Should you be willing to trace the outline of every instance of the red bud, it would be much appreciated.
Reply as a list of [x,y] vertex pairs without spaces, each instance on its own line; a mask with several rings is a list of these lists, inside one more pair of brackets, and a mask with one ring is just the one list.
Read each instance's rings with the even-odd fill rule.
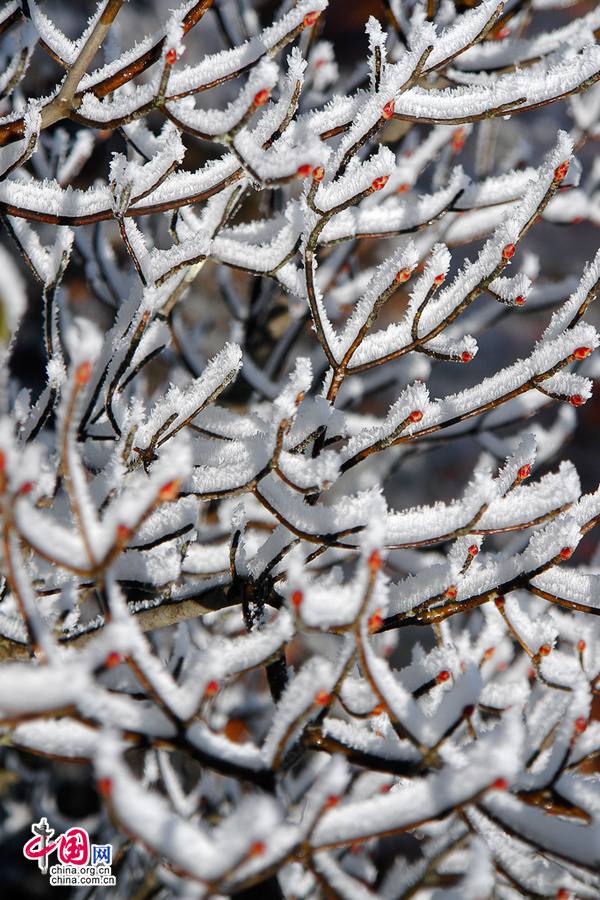
[[394,279],[396,283],[403,283],[409,280],[411,276],[411,271],[409,268],[405,268],[398,271]]
[[270,91],[266,89],[262,89],[258,91],[254,97],[253,104],[258,107],[263,106],[267,103],[270,97]]
[[90,362],[87,361],[82,363],[76,368],[75,373],[75,381],[78,386],[82,386],[88,383],[90,379],[91,375],[92,367]]
[[166,483],[159,489],[158,498],[160,501],[165,502],[175,500],[178,496],[181,483],[179,479],[175,479]]
[[370,616],[368,622],[368,631],[371,633],[375,633],[380,629],[383,624],[383,618],[380,611],[378,610]]
[[492,783],[491,787],[496,790],[503,790],[503,791],[508,789],[508,782],[505,778],[499,777]]
[[409,191],[411,186],[407,183],[401,183],[396,189],[397,194],[398,193],[404,193]]
[[576,734],[581,734],[585,732],[588,726],[588,720],[584,716],[580,716],[575,720],[574,725],[574,730]]
[[539,647],[538,652],[540,656],[548,656],[551,652],[552,647],[548,644],[544,644]]
[[174,65],[177,59],[177,54],[175,48],[170,48],[166,54],[166,60],[169,65]]
[[574,350],[573,355],[577,360],[583,360],[587,358],[592,352],[592,348],[586,347],[579,347]]
[[463,363],[467,363],[471,361],[473,359],[473,355],[468,351],[463,351],[461,354],[461,360]]
[[450,679],[450,672],[447,670],[442,670],[437,674],[436,679],[436,683],[444,683]]
[[373,191],[378,191],[383,189],[389,180],[389,176],[381,176],[374,179],[372,183],[371,187]]
[[444,282],[445,278],[445,274],[443,273],[439,273],[441,274],[436,275],[434,279],[434,284],[436,285],[440,285]]
[[519,480],[523,480],[529,477],[531,473],[531,464],[526,464],[521,466],[518,471],[517,476]]
[[112,792],[112,779],[108,777],[103,777],[98,780],[96,784],[98,793],[104,798],[106,799],[110,797]]
[[299,610],[301,605],[303,601],[303,592],[299,590],[296,590],[292,592],[290,599],[292,606],[297,610]]
[[314,701],[316,704],[323,707],[328,705],[331,699],[331,695],[325,690],[319,690],[315,696]]
[[575,394],[568,399],[572,406],[578,407],[584,405],[585,401],[581,394]]
[[558,181],[562,181],[566,176],[570,165],[569,161],[565,161],[558,166],[557,166],[554,172],[554,179]]
[[133,532],[129,527],[123,524],[118,524],[116,530],[116,535],[118,543],[126,543],[131,537]]
[[320,16],[321,12],[319,11],[312,11],[308,13],[304,16],[303,23],[304,27],[310,27],[314,25],[317,21]]
[[370,554],[368,560],[368,566],[372,573],[379,571],[382,567],[383,564],[380,552],[375,548]]
[[468,548],[468,555],[472,557],[476,556],[478,554],[479,550],[478,546],[474,544]]
[[423,416],[422,411],[418,410],[414,410],[409,414],[408,419],[411,423],[416,423],[422,420]]
[[297,170],[297,175],[302,178],[307,177],[312,174],[312,166],[309,164],[304,164],[299,166]]
[[582,639],[580,639],[577,644],[577,650],[581,653],[585,652],[586,646],[586,641]]
[[122,661],[121,655],[115,651],[111,651],[106,657],[104,663],[105,668],[110,669],[117,667]]
[[388,120],[392,117],[394,113],[395,105],[393,98],[383,107],[382,115],[383,119]]
[[516,305],[524,305],[526,301],[525,297],[522,295],[518,295],[515,299],[514,301]]
[[561,559],[565,560],[569,559],[572,555],[574,551],[573,552],[573,548],[569,547],[564,547],[560,550],[560,554]]
[[251,846],[248,852],[250,857],[255,857],[260,856],[264,854],[266,850],[266,844],[262,841],[255,841]]
[[515,243],[509,243],[503,248],[502,252],[502,256],[505,260],[509,260],[514,256],[515,250]]
[[335,807],[339,802],[339,797],[336,795],[330,795],[326,798],[324,806],[326,810]]
[[445,597],[449,599],[455,599],[457,595],[457,590],[456,586],[452,585],[451,585],[446,589],[445,593]]
[[319,183],[323,181],[325,171],[323,166],[317,166],[313,171],[313,180]]
[[214,696],[218,693],[219,689],[219,683],[215,680],[210,680],[206,686],[204,694],[205,698],[210,698]]

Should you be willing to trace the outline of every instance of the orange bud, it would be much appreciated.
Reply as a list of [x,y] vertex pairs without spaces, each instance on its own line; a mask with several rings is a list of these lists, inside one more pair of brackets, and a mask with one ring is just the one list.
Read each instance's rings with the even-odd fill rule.
[[516,247],[514,243],[509,243],[503,248],[502,253],[502,257],[506,260],[511,259],[514,255]]
[[299,166],[296,174],[300,177],[307,177],[312,174],[312,166],[309,164],[304,164]]
[[559,888],[555,894],[556,900],[570,900],[571,895],[569,890],[565,888]]
[[98,793],[104,798],[106,799],[110,797],[112,792],[112,779],[108,777],[103,777],[97,780],[96,786]]
[[335,807],[339,802],[339,796],[335,795],[330,795],[326,798],[324,806],[326,810]]
[[434,284],[436,285],[440,285],[444,282],[445,278],[445,274],[443,273],[439,273],[441,274],[436,275],[434,279]]
[[583,360],[587,358],[592,352],[592,348],[586,347],[579,347],[574,350],[573,355],[577,360]]
[[331,699],[331,695],[327,691],[322,689],[315,694],[314,702],[318,705],[323,707],[328,705]]
[[106,657],[104,663],[105,668],[110,669],[114,668],[119,665],[122,661],[121,655],[115,651],[111,651]]
[[404,283],[410,279],[411,275],[411,269],[405,268],[399,271],[398,271],[394,279],[395,283]]
[[371,187],[373,191],[378,191],[383,189],[389,180],[389,176],[381,176],[374,179],[372,183]]
[[498,609],[502,609],[503,608],[505,603],[505,599],[504,596],[498,596],[494,601],[495,604]]
[[584,716],[580,716],[575,720],[574,725],[574,730],[576,734],[581,734],[585,732],[588,726],[588,720]]
[[517,476],[518,480],[523,480],[529,477],[531,473],[531,464],[525,464],[518,469]]
[[177,59],[177,54],[175,48],[170,48],[166,54],[166,60],[169,65],[174,65]]
[[385,706],[383,703],[379,703],[373,708],[369,714],[369,715],[374,717],[380,715],[385,712]]
[[116,530],[116,535],[118,543],[126,543],[131,537],[133,533],[131,529],[127,526],[123,524],[118,524]]
[[395,104],[393,99],[387,102],[383,108],[382,115],[382,119],[388,120],[394,115]]
[[258,107],[263,106],[267,103],[270,97],[270,91],[266,89],[262,89],[256,93],[253,100],[253,104]]
[[544,644],[539,647],[538,651],[539,655],[544,656],[548,656],[551,652],[552,647],[548,644]]
[[488,647],[484,652],[482,656],[482,661],[489,661],[494,654],[496,648],[494,647]]
[[247,854],[251,857],[255,857],[260,856],[264,854],[266,850],[266,844],[262,841],[255,841],[251,846]]
[[368,622],[368,631],[371,633],[375,633],[380,629],[383,624],[383,618],[380,611],[378,610],[370,616]]
[[450,672],[447,670],[442,670],[437,674],[436,679],[436,683],[444,683],[450,679]]
[[586,641],[582,639],[580,639],[577,644],[577,650],[581,653],[585,652],[586,646]]
[[303,601],[303,592],[299,590],[296,590],[292,592],[290,599],[292,606],[297,610],[299,610],[301,605]]
[[76,368],[75,373],[75,382],[78,386],[82,386],[88,383],[90,379],[91,375],[92,367],[90,362],[87,361],[82,363]]
[[320,16],[321,12],[319,11],[311,11],[304,16],[303,23],[304,27],[310,27],[314,25],[317,21]]
[[455,599],[457,595],[457,589],[455,585],[450,585],[446,590],[444,596],[449,599]]
[[409,191],[411,186],[407,183],[401,183],[396,189],[397,194],[398,193],[404,193]]
[[572,556],[573,552],[573,548],[569,547],[564,547],[560,550],[560,554],[561,559],[566,560],[570,558]]
[[423,416],[422,411],[418,410],[414,410],[409,414],[408,419],[411,423],[416,423],[422,420]]
[[214,697],[218,693],[219,689],[219,683],[215,680],[210,680],[206,686],[204,694],[205,698],[209,698]]
[[375,548],[370,554],[368,560],[368,566],[372,573],[379,571],[382,567],[383,564],[380,552]]
[[158,498],[161,502],[168,502],[176,499],[179,493],[181,483],[179,479],[175,479],[166,483],[159,489]]

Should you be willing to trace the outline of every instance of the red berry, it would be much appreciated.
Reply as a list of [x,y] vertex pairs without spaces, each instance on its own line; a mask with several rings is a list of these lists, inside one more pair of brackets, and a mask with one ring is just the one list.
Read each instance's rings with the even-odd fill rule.
[[97,786],[97,790],[100,795],[105,798],[109,798],[112,792],[112,779],[108,777],[103,777],[98,780],[96,786]]
[[463,363],[467,363],[471,361],[473,359],[473,355],[468,351],[463,351],[461,354],[461,360]]
[[122,661],[120,654],[115,651],[111,651],[106,657],[104,663],[105,668],[110,669],[114,668],[119,665]]
[[509,243],[503,248],[502,252],[502,256],[505,260],[509,260],[514,256],[515,250],[515,243]]
[[564,179],[568,171],[570,165],[569,161],[565,161],[558,166],[557,167],[554,172],[554,180],[560,181]]
[[323,689],[316,693],[314,700],[316,704],[323,707],[328,705],[331,699],[330,693]]
[[574,727],[575,733],[580,734],[584,733],[588,726],[588,720],[583,716],[581,716],[576,719],[574,723]]
[[518,471],[517,476],[519,480],[523,480],[529,477],[531,473],[531,464],[526,464],[521,466]]
[[82,386],[88,383],[90,379],[91,375],[92,367],[90,362],[87,361],[82,363],[76,368],[75,373],[75,381],[78,386]]
[[588,347],[577,347],[573,352],[573,356],[578,360],[583,360],[587,358],[592,352],[592,348]]
[[170,48],[166,54],[166,60],[169,65],[174,65],[177,59],[177,54],[175,48]]
[[395,104],[393,99],[387,102],[383,108],[382,115],[382,119],[388,120],[394,115]]
[[468,548],[468,555],[472,557],[476,556],[478,554],[479,550],[478,546],[474,544]]
[[398,271],[394,279],[396,283],[403,283],[409,280],[411,276],[411,271],[409,268],[405,268]]
[[164,484],[159,490],[158,499],[163,502],[175,500],[178,496],[181,483],[177,478]]
[[381,176],[374,179],[372,183],[371,187],[373,191],[378,191],[383,189],[387,183],[389,176]]
[[262,89],[256,93],[253,101],[254,105],[258,107],[263,106],[268,102],[270,95],[270,91],[266,89]]
[[370,570],[374,573],[380,570],[383,564],[380,552],[375,548],[370,554],[368,560],[368,565]]
[[445,274],[443,273],[439,273],[441,274],[436,275],[433,283],[436,285],[440,285],[444,282],[445,278]]
[[326,809],[330,809],[336,806],[339,802],[339,796],[335,795],[329,795],[326,799],[324,805]]
[[442,670],[437,674],[436,679],[436,683],[444,683],[450,679],[450,672],[447,670]]
[[206,686],[204,694],[205,697],[208,698],[215,696],[219,690],[219,683],[215,680],[210,680]]
[[296,590],[292,592],[290,600],[293,607],[298,611],[303,601],[303,592],[299,590]]
[[304,164],[297,168],[297,175],[300,177],[307,177],[312,174],[312,166],[309,164]]
[[411,186],[407,183],[401,183],[396,189],[397,194],[398,193],[404,193],[409,191]]
[[323,166],[317,166],[313,171],[313,180],[320,183],[324,177],[325,171]]
[[508,789],[508,782],[505,778],[499,777],[492,783],[491,787],[496,790],[503,790],[503,791]]
[[564,547],[560,550],[560,554],[561,559],[565,560],[569,559],[572,555],[574,551],[573,552],[573,548],[569,547]]
[[552,647],[548,644],[544,644],[539,647],[539,648],[538,652],[540,656],[548,656],[551,652]]
[[516,305],[524,305],[526,301],[525,297],[522,295],[518,295],[515,299],[514,301]]
[[423,416],[422,411],[418,410],[414,410],[409,414],[408,419],[411,423],[416,423],[422,420]]
[[383,623],[383,618],[380,611],[378,610],[370,616],[368,622],[368,630],[370,633],[374,633],[378,631],[381,627]]
[[584,398],[579,394],[575,394],[568,399],[572,406],[578,407],[584,404],[585,402]]
[[586,646],[586,641],[582,639],[580,639],[577,644],[577,650],[581,653],[585,652]]
[[262,841],[255,841],[251,846],[248,852],[249,856],[253,857],[260,856],[264,854],[266,850],[266,844]]
[[304,16],[303,23],[304,27],[310,27],[314,25],[317,21],[320,15],[320,11],[311,11]]

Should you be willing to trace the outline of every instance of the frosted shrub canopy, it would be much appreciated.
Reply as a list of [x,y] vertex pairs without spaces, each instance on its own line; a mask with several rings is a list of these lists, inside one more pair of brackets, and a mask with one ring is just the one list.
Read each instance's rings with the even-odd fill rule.
[[[600,135],[600,10],[562,0],[519,3],[383,0],[379,19],[325,0],[256,4],[246,0],[129,3],[101,0],[86,25],[75,5],[11,0],[0,8],[0,205],[5,229],[0,251],[0,720],[3,768],[10,773],[0,833],[4,842],[43,816],[65,831],[57,773],[83,765],[100,804],[80,815],[94,842],[113,845],[117,897],[137,897],[141,883],[159,897],[209,897],[368,898],[600,897],[600,721],[596,720],[600,687],[600,490],[584,491],[570,454],[586,459],[578,416],[595,429],[594,380],[599,376],[594,301],[600,287],[600,254],[592,245],[600,219],[600,169],[592,150]],[[335,46],[345,15],[363,23],[339,59]]]

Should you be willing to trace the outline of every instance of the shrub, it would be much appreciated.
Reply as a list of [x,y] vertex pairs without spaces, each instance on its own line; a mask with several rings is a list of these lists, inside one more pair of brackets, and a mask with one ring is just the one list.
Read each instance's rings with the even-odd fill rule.
[[[600,794],[593,763],[600,750],[600,725],[590,713],[600,686],[599,577],[591,533],[600,518],[600,492],[583,494],[574,465],[556,460],[592,390],[598,335],[585,316],[600,286],[600,252],[579,270],[561,224],[599,222],[598,168],[585,153],[599,133],[600,9],[570,17],[565,0],[509,4],[387,0],[366,23],[366,64],[350,56],[338,67],[327,32],[360,5],[327,9],[327,0],[286,1],[274,12],[242,3],[187,0],[174,12],[156,2],[163,29],[140,40],[149,8],[104,0],[78,39],[67,35],[79,12],[11,0],[0,14],[4,56],[0,204],[9,238],[1,250],[0,327],[3,385],[0,453],[2,544],[0,711],[7,771],[5,838],[42,816],[68,829],[58,789],[60,761],[83,764],[99,795],[99,812],[85,820],[95,842],[112,843],[117,884],[111,896],[410,897],[600,897]],[[45,363],[37,365],[37,330],[43,332]],[[50,760],[32,768],[31,752]]]

